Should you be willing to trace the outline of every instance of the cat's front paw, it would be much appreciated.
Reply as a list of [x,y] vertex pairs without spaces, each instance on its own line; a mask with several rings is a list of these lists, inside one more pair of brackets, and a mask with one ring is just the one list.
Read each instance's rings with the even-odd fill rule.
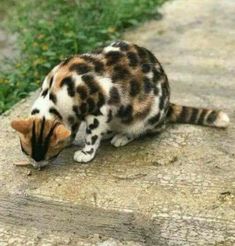
[[132,141],[132,139],[123,134],[118,134],[114,136],[111,141],[111,144],[116,147],[124,146],[125,145]]
[[89,162],[90,161],[94,158],[95,154],[93,149],[92,149],[89,151],[79,150],[74,153],[74,160],[78,162],[85,163]]

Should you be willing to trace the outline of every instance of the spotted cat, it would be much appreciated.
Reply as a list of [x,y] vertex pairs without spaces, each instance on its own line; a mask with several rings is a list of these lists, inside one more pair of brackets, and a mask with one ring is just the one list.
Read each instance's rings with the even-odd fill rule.
[[183,106],[170,103],[170,90],[167,77],[161,65],[153,54],[147,49],[125,41],[116,41],[105,47],[92,52],[74,56],[65,60],[51,70],[43,82],[40,95],[33,105],[31,115],[26,119],[20,119],[12,121],[11,126],[19,132],[22,151],[30,156],[35,166],[43,166],[60,153],[62,149],[73,141],[81,123],[85,122],[86,126],[85,147],[74,152],[74,160],[78,162],[90,162],[94,157],[103,137],[111,136],[111,144],[117,147],[125,145],[142,135],[151,132],[161,131],[168,122],[186,123],[226,128],[230,122],[228,116],[221,111]]

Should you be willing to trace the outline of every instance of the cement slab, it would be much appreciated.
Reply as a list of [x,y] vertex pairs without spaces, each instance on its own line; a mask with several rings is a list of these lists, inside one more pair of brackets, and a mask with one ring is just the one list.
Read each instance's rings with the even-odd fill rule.
[[[95,160],[85,165],[73,162],[73,154],[75,147],[65,150],[54,164],[41,171],[26,167],[14,167],[13,162],[22,158],[18,140],[14,132],[9,127],[10,120],[19,116],[26,116],[32,102],[37,95],[33,93],[29,98],[16,105],[10,112],[0,118],[1,135],[0,176],[0,245],[146,245],[235,245],[235,99],[234,95],[235,87],[235,41],[234,16],[235,2],[231,0],[217,1],[213,0],[191,1],[179,0],[166,2],[161,9],[162,17],[161,21],[151,21],[136,29],[125,34],[124,38],[145,46],[152,50],[162,63],[168,75],[172,90],[172,101],[182,104],[218,108],[225,110],[231,118],[231,126],[226,130],[221,130],[189,125],[171,125],[161,135],[138,140],[124,147],[116,149],[107,142],[102,145]],[[27,176],[30,169],[31,175]]]

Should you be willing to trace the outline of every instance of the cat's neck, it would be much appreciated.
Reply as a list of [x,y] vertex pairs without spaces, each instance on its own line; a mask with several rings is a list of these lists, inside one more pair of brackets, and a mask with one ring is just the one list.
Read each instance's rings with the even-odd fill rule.
[[43,91],[42,91],[39,96],[34,103],[31,110],[30,115],[32,116],[36,116],[42,118],[44,117],[45,118],[49,120],[55,120],[62,121],[63,119],[54,102],[50,98],[50,96],[48,92],[45,96],[45,92],[43,95]]

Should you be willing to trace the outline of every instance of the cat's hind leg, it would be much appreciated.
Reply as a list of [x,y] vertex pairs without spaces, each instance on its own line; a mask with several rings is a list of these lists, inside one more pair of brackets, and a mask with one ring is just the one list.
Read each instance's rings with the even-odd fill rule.
[[120,147],[125,145],[129,143],[135,139],[135,137],[133,136],[129,136],[126,134],[119,133],[121,134],[117,134],[112,138],[111,143],[111,144],[116,147]]
[[161,123],[157,122],[154,124],[148,124],[150,123],[145,124],[142,122],[143,123],[138,123],[134,125],[127,127],[128,131],[122,132],[117,134],[112,138],[111,143],[113,146],[118,147],[124,146],[136,139],[147,134],[156,134],[161,132],[164,131],[164,130],[166,126],[164,119]]
[[120,125],[119,133],[115,134],[111,141],[111,144],[116,147],[120,147],[125,145],[131,142],[135,139],[142,135],[145,131],[144,126],[144,122],[142,121],[138,121],[136,122],[127,126],[126,124]]

